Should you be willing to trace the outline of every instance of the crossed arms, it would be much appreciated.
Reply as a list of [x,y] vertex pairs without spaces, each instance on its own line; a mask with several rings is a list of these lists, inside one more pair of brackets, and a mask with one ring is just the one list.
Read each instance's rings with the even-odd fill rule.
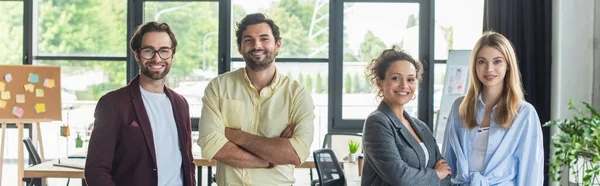
[[[313,139],[313,131],[314,107],[310,93],[300,88],[293,99],[293,106],[290,117],[291,123],[281,133],[279,137],[269,138],[252,134],[247,132],[226,127],[225,118],[221,112],[222,109],[219,100],[220,96],[216,91],[219,83],[211,82],[207,87],[203,99],[202,115],[199,126],[200,137],[198,143],[202,150],[203,157],[209,160],[213,159],[231,166],[239,168],[264,168],[271,167],[275,165],[283,165],[287,164],[300,165],[308,156],[310,152],[309,149]],[[281,123],[268,123],[268,125],[277,125]]]
[[225,135],[229,141],[217,152],[213,158],[214,159],[234,167],[247,168],[264,168],[271,167],[275,165],[280,165],[289,164],[300,165],[300,160],[298,155],[291,144],[288,139],[292,137],[292,136],[295,125],[291,123],[282,133],[280,137],[274,138],[268,138],[251,134],[240,130],[236,130],[228,128],[225,129]]

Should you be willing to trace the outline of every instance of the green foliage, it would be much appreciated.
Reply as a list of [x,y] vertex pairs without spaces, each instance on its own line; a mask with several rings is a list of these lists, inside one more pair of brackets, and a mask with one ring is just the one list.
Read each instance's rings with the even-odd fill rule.
[[406,28],[410,28],[418,25],[418,18],[413,14],[411,14],[408,19],[407,25]]
[[352,80],[350,74],[346,74],[346,75],[344,79],[344,92],[347,93],[352,93]]
[[[577,115],[570,119],[559,119],[546,122],[543,126],[556,126],[561,132],[554,135],[552,138],[551,146],[557,149],[553,157],[550,161],[550,175],[553,180],[557,181],[561,180],[561,171],[564,166],[568,167],[571,174],[583,174],[583,185],[591,185],[600,175],[600,114],[589,103],[582,102],[585,106],[585,111],[575,107],[570,99],[568,105],[568,109],[572,111]],[[583,158],[583,164],[578,163]]]
[[312,78],[310,74],[308,74],[306,80],[306,85],[305,85],[308,91],[311,93],[313,92],[313,82]]
[[320,72],[317,73],[316,82],[316,93],[323,93],[324,91],[323,82],[322,77]]
[[302,85],[304,85],[304,76],[302,72],[301,71],[298,75],[298,82]]
[[363,42],[360,45],[360,49],[359,54],[361,57],[362,61],[367,62],[369,62],[376,58],[386,47],[385,43],[378,37],[373,34],[372,31],[369,30],[365,35]]
[[0,17],[0,25],[2,25],[0,28],[0,55],[4,59],[0,60],[0,64],[22,64],[23,38],[23,2],[15,1],[17,2],[9,1],[0,1],[0,5],[4,11]]
[[358,150],[360,146],[360,142],[352,140],[350,140],[348,144],[349,148],[349,151],[351,154],[355,154]]
[[[324,87],[324,92],[327,93],[328,92],[328,88],[329,88],[327,83]],[[328,75],[326,75],[324,80],[325,82],[329,82],[328,79]]]
[[353,79],[352,84],[353,82],[353,92],[355,93],[359,93],[361,91],[360,88],[361,81],[359,80],[358,75],[357,73],[354,73]]

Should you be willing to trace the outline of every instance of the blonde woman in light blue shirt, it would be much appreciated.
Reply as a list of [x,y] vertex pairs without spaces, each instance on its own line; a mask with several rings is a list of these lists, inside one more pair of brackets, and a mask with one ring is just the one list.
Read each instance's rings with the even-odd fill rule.
[[533,106],[524,100],[520,74],[514,49],[510,41],[500,34],[490,31],[483,34],[474,47],[471,58],[470,85],[466,95],[457,99],[452,106],[446,127],[442,152],[452,170],[452,184],[477,186],[500,185],[505,186],[520,185],[534,186],[543,185],[543,144],[541,126],[537,113]]

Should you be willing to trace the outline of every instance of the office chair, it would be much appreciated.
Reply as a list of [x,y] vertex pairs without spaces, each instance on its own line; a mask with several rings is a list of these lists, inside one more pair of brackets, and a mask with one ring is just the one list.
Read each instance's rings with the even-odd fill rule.
[[319,178],[319,186],[345,186],[346,184],[345,177],[341,166],[334,153],[331,149],[321,149],[313,152],[314,161],[317,171]]
[[[30,138],[26,137],[22,139],[25,146],[29,154],[30,166],[33,166],[42,163],[41,159]],[[42,186],[42,179],[40,178],[23,178],[23,179],[27,184],[27,186]]]

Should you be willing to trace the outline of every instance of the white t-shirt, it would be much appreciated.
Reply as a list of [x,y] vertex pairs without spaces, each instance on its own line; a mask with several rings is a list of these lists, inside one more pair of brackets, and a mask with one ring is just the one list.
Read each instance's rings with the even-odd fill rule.
[[487,147],[489,134],[489,127],[481,127],[476,135],[474,140],[473,141],[473,146],[471,154],[469,161],[469,171],[478,172],[482,172],[484,168],[486,152],[487,151]]
[[425,165],[427,165],[429,160],[429,154],[428,150],[425,145],[424,143],[420,142],[419,144],[423,150],[423,151],[425,155]]
[[179,143],[178,133],[173,113],[172,105],[166,94],[152,93],[145,90],[140,86],[142,98],[152,130],[156,156],[158,176],[158,186],[183,186],[182,161],[182,156]]

